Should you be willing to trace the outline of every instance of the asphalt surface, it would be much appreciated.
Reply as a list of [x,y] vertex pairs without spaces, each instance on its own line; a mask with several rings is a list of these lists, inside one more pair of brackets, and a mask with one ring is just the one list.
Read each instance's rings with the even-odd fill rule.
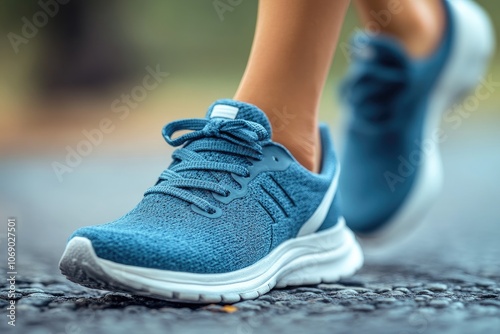
[[497,119],[480,120],[472,118],[458,129],[447,128],[449,139],[442,145],[446,179],[443,192],[421,225],[407,238],[381,250],[367,251],[365,267],[352,278],[333,284],[274,290],[256,300],[227,305],[201,305],[177,304],[123,294],[86,289],[67,281],[57,270],[57,261],[63,250],[67,236],[77,227],[114,219],[134,205],[168,161],[168,152],[157,152],[132,158],[96,151],[60,184],[49,165],[59,157],[18,157],[0,161],[0,208],[3,230],[8,216],[17,217],[18,256],[15,298],[17,302],[16,327],[8,326],[7,307],[9,302],[6,279],[5,231],[1,231],[0,286],[0,333],[132,333],[136,332],[159,333],[305,333],[500,333],[500,180],[498,174],[500,167],[499,139],[500,125]]

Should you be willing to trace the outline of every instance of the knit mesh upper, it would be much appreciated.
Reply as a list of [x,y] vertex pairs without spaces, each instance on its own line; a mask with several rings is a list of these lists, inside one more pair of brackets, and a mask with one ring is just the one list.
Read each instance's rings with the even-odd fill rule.
[[[282,152],[293,160],[287,170],[262,172],[248,183],[246,195],[224,204],[215,199],[210,191],[195,189],[185,189],[223,211],[220,217],[214,218],[193,211],[192,204],[174,196],[157,193],[147,193],[139,204],[131,211],[113,222],[79,229],[71,237],[85,237],[90,240],[98,257],[123,264],[167,270],[197,273],[220,273],[234,271],[248,266],[260,260],[281,243],[296,236],[303,223],[312,215],[320,203],[333,178],[336,163],[328,136],[323,133],[324,155],[322,172],[318,174],[311,173],[297,163],[286,150],[277,144],[267,141],[260,144],[279,147]],[[219,100],[210,107],[207,118],[216,103],[239,107],[237,118],[258,123],[270,134],[270,125],[264,113],[255,106],[230,100]],[[234,189],[240,186],[229,173],[200,170],[178,172],[184,177],[211,181]],[[198,153],[208,160],[248,166],[251,162],[240,155],[206,151]],[[202,138],[184,145],[185,150],[196,146],[195,141],[206,141],[215,146],[222,138]],[[171,166],[185,162],[174,161]],[[168,180],[158,182],[168,184]]]

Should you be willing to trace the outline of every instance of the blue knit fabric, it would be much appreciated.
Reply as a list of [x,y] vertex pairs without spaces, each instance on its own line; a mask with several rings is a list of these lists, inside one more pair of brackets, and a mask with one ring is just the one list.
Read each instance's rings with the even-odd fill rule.
[[[272,250],[285,241],[296,236],[302,225],[314,212],[323,198],[336,171],[336,160],[327,127],[322,127],[323,160],[321,173],[313,174],[298,164],[286,149],[270,140],[271,130],[270,124],[264,113],[253,105],[231,100],[218,100],[210,107],[205,119],[177,121],[166,126],[163,133],[167,141],[174,145],[183,145],[173,155],[173,163],[162,174],[156,184],[148,190],[140,203],[131,211],[117,220],[106,224],[81,228],[70,237],[84,237],[90,240],[98,257],[122,264],[167,270],[197,273],[220,273],[234,271],[251,265],[264,257]],[[225,204],[215,198],[226,195],[226,189],[241,189],[236,173],[245,174],[245,170],[258,162],[266,149],[271,147],[281,153],[281,159],[292,161],[286,169],[277,171],[271,167],[256,175],[248,184],[245,194]],[[209,118],[213,107],[220,104],[239,108],[235,119]],[[175,139],[174,132],[189,127],[193,132]],[[328,227],[333,227],[335,222],[329,222]]]
[[[437,51],[426,59],[418,60],[411,59],[397,40],[384,36],[366,37],[355,37],[353,43],[354,59],[343,85],[341,94],[349,112],[345,143],[341,160],[343,166],[340,181],[340,191],[342,198],[342,212],[349,227],[355,232],[370,233],[382,228],[404,203],[413,186],[420,164],[411,164],[414,170],[396,181],[395,176],[401,176],[397,169],[411,159],[421,162],[423,127],[428,108],[429,99],[444,68],[450,53],[453,38],[452,17],[450,16],[445,37]],[[409,166],[405,165],[401,168],[407,168],[411,171]]]

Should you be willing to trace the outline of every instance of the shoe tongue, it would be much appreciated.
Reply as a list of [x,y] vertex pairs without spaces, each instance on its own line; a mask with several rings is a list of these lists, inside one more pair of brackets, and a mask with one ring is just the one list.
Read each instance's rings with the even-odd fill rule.
[[267,117],[263,111],[254,105],[229,99],[221,99],[213,103],[209,108],[206,115],[207,119],[216,118],[237,119],[241,119],[257,123],[263,126],[268,132],[270,137],[272,136],[272,132],[270,123]]

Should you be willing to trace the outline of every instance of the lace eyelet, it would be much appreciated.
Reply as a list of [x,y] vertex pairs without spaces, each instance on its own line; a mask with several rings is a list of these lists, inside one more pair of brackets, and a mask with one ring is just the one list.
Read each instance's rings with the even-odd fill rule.
[[206,217],[211,218],[219,218],[222,214],[222,209],[218,208],[214,208],[211,210],[209,210],[213,212],[210,212],[203,210],[196,206],[197,205],[192,204],[191,207],[192,210],[197,213]]
[[275,162],[279,162],[279,161],[278,157],[274,156],[272,156],[272,158]]

